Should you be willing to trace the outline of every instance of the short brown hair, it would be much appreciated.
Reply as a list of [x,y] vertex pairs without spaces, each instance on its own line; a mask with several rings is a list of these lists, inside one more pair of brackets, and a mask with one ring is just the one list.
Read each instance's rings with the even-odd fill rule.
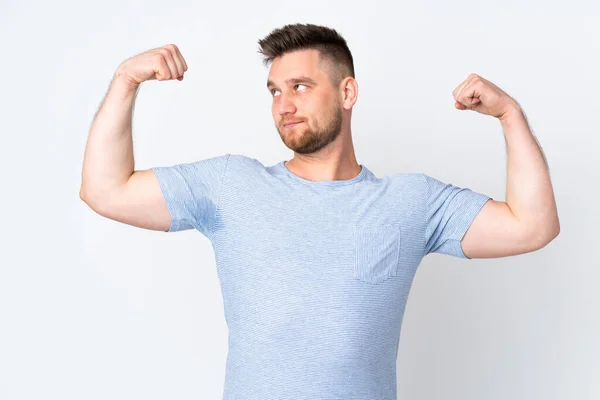
[[289,24],[271,31],[266,37],[258,41],[260,47],[258,52],[264,56],[263,62],[266,67],[277,57],[289,52],[304,49],[314,49],[318,51],[321,59],[329,60],[334,68],[334,76],[332,76],[332,82],[336,85],[340,83],[342,79],[348,76],[355,77],[353,58],[345,40],[338,32],[331,28],[312,24],[298,24]]

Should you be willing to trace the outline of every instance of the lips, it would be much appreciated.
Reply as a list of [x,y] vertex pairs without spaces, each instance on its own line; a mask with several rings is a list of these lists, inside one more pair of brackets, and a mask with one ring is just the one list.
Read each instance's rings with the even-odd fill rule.
[[289,127],[294,126],[298,124],[304,122],[302,121],[289,121],[284,123],[284,127]]

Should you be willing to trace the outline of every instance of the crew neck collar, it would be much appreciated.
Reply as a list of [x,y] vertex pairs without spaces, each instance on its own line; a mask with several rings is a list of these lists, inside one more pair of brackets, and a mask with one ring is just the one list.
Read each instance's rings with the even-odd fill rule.
[[278,168],[282,170],[285,174],[294,179],[300,182],[314,186],[342,186],[352,184],[361,181],[366,175],[368,170],[364,165],[360,164],[361,169],[358,175],[353,178],[345,180],[337,180],[315,181],[311,181],[303,178],[299,176],[294,173],[285,165],[285,161],[282,161],[277,164]]

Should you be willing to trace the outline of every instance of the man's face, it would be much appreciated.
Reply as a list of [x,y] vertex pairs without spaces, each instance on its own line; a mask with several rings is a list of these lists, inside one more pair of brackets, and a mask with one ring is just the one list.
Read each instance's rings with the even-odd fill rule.
[[335,140],[341,131],[342,119],[342,106],[338,89],[332,85],[330,78],[326,71],[327,62],[320,62],[318,51],[310,49],[292,52],[276,58],[271,65],[267,86],[272,95],[272,114],[281,138],[286,146],[295,152],[301,154],[307,154],[316,152]]

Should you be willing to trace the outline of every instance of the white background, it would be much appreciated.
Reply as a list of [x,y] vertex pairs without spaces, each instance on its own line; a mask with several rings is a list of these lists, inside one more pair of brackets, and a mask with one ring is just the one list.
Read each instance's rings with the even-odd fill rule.
[[227,153],[243,154],[270,165],[293,156],[281,141],[272,121],[265,69],[257,52],[258,40],[285,23],[308,22],[334,27],[346,38],[354,57],[360,95],[353,114],[353,136],[358,161],[379,176],[400,172],[424,172],[439,179],[505,200],[506,150],[500,123],[495,118],[453,108],[452,91],[472,72],[490,80],[519,101],[549,161],[562,229],[558,238],[540,251],[512,258],[465,260],[435,253],[424,259],[417,272],[405,314],[398,358],[398,399],[446,399],[600,399],[600,263],[598,255],[599,135],[600,8],[596,2],[516,2],[277,1],[229,2],[106,0],[102,1],[0,2],[1,205],[3,228],[0,257],[0,399],[220,399],[223,387],[228,336],[211,243],[196,230],[169,234],[136,228],[101,217],[79,199],[82,160],[91,122],[119,63],[137,53],[172,42],[179,46],[190,67],[183,81],[143,83],[138,95],[134,117],[135,169],[193,161]]

